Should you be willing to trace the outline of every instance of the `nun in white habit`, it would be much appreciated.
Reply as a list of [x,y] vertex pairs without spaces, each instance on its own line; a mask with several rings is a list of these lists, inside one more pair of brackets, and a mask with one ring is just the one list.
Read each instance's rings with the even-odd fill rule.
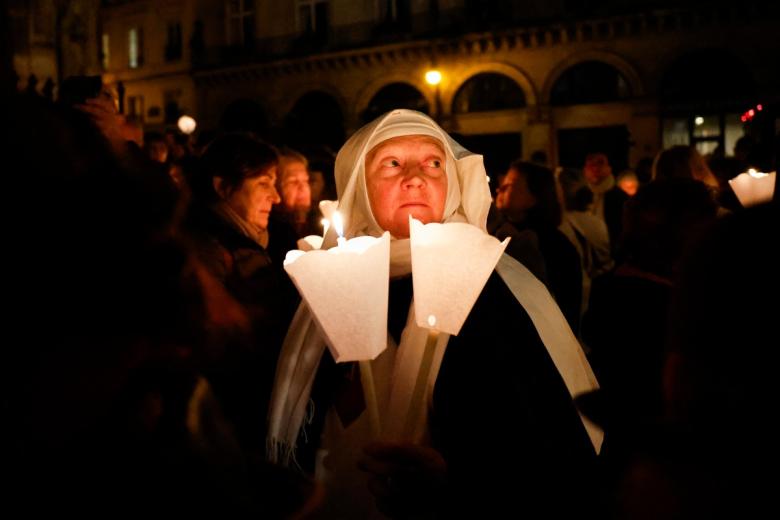
[[[392,234],[388,348],[372,363],[383,430],[381,444],[371,434],[367,412],[343,404],[361,402],[359,386],[347,384],[344,367],[335,366],[308,308],[302,303],[291,325],[278,363],[269,416],[269,457],[283,464],[295,463],[298,452],[315,452],[314,477],[324,485],[323,518],[381,518],[383,512],[395,516],[487,514],[512,511],[556,517],[566,515],[588,516],[595,477],[594,462],[602,441],[602,431],[577,412],[571,397],[596,389],[597,383],[580,347],[545,286],[507,254],[500,259],[457,337],[440,334],[428,385],[428,407],[410,437],[402,438],[401,432],[427,335],[414,321],[408,217],[428,222],[466,222],[484,231],[491,198],[482,158],[462,148],[429,117],[416,111],[398,109],[385,114],[353,135],[338,153],[335,171],[340,210],[345,219],[345,236],[380,235],[385,229]],[[323,247],[335,246],[336,238],[331,229]]]

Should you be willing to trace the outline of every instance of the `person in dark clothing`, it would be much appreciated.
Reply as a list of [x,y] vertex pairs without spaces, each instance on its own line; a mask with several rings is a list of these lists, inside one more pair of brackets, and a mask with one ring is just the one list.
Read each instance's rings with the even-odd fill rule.
[[4,157],[16,154],[24,158],[24,174],[8,178],[10,192],[29,196],[8,198],[6,208],[19,217],[6,236],[11,273],[5,287],[10,306],[5,332],[8,338],[1,375],[4,427],[0,435],[7,511],[25,511],[32,516],[123,517],[158,513],[172,516],[225,515],[239,517],[289,518],[312,496],[312,485],[287,471],[253,458],[237,444],[198,361],[219,350],[223,338],[243,333],[242,310],[175,236],[177,196],[166,177],[151,169],[128,169],[106,138],[105,133],[80,113],[18,96],[0,99],[0,108],[14,131],[0,143]]
[[601,416],[605,430],[605,442],[602,456],[611,479],[618,482],[631,458],[651,443],[663,414],[662,372],[664,363],[666,334],[670,300],[681,259],[686,248],[715,220],[717,208],[705,184],[689,179],[675,179],[663,181],[653,181],[639,190],[626,206],[622,241],[625,259],[611,272],[596,278],[593,282],[589,307],[583,319],[583,338],[591,349],[590,358],[601,386],[599,393]]
[[[518,262],[504,254],[483,287],[458,335],[439,334],[428,387],[430,407],[407,432],[401,432],[427,334],[413,319],[414,292],[409,246],[409,216],[426,223],[468,223],[484,233],[490,195],[482,159],[462,148],[426,115],[410,110],[393,110],[360,130],[340,150],[335,167],[346,237],[391,233],[387,347],[372,363],[384,431],[380,442],[371,434],[359,384],[355,385],[354,363],[335,364],[310,310],[302,305],[289,332],[279,362],[271,408],[269,445],[273,459],[296,461],[296,445],[310,444],[309,453],[316,452],[315,474],[329,493],[323,511],[325,517],[340,518],[413,517],[423,515],[493,517],[503,514],[565,517],[593,515],[596,455],[601,436],[580,420],[571,397],[596,385],[583,354],[564,317],[543,284]],[[314,402],[312,423],[303,420],[310,396]],[[333,231],[325,238],[325,248],[336,242]],[[365,305],[378,305],[368,294]]]
[[514,161],[497,189],[496,208],[502,212],[508,222],[520,231],[529,230],[535,234],[544,263],[547,284],[573,330],[578,332],[582,298],[582,278],[581,261],[576,249],[558,228],[561,224],[562,214],[557,194],[554,176],[550,170],[542,166],[521,161]]
[[594,196],[590,211],[606,223],[609,234],[613,258],[619,259],[620,255],[618,243],[622,230],[622,219],[623,207],[629,196],[616,185],[609,159],[605,153],[595,152],[587,154],[583,170],[583,175]]
[[756,518],[775,507],[774,480],[765,476],[778,458],[776,407],[776,371],[778,364],[778,330],[780,275],[777,241],[780,204],[775,201],[742,210],[721,218],[683,260],[678,283],[672,296],[667,354],[664,370],[664,426],[651,448],[634,460],[622,483],[621,518],[648,518],[648,512],[656,518]]
[[233,345],[212,362],[208,372],[216,393],[224,403],[226,413],[236,424],[242,441],[260,451],[264,436],[264,407],[267,402],[276,359],[284,333],[297,303],[297,296],[280,263],[275,263],[267,249],[273,238],[269,236],[268,225],[272,206],[280,201],[275,185],[278,158],[275,148],[246,134],[227,134],[213,141],[201,158],[200,168],[191,182],[193,203],[186,225],[188,235],[199,259],[208,270],[247,311],[252,328],[247,344]]

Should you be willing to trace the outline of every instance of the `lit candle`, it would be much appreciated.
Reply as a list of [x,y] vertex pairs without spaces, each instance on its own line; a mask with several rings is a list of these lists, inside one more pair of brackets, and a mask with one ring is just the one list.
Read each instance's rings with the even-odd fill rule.
[[321,224],[323,228],[323,237],[326,235],[328,230],[330,226],[330,222],[327,218],[323,218],[322,220],[321,218]]
[[436,328],[437,318],[432,314],[428,316],[427,322],[429,327],[427,338],[420,367],[413,390],[410,403],[409,410],[406,420],[403,435],[405,439],[412,439],[414,434],[418,419],[425,409],[426,399],[425,400],[427,383],[429,379],[435,351],[439,336],[439,332]]
[[332,224],[338,235],[337,243],[338,247],[342,247],[346,246],[346,240],[343,235],[344,233],[343,223],[343,219],[339,211],[335,211],[332,216]]

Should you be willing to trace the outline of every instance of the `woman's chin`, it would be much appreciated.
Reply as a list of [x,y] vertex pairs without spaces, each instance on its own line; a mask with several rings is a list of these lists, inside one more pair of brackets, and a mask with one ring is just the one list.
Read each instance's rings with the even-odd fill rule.
[[392,228],[387,229],[395,238],[409,238],[410,233],[409,228],[409,216],[413,217],[414,219],[426,224],[436,221],[436,220],[428,209],[429,208],[411,208],[407,211],[405,207],[401,209],[393,223]]

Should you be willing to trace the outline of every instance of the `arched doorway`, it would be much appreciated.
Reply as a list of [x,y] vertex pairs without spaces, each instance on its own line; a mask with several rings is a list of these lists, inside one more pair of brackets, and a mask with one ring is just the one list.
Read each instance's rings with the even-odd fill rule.
[[[511,78],[498,72],[483,72],[473,76],[463,83],[454,96],[452,104],[452,111],[455,116],[479,113],[523,109],[526,105],[525,91]],[[505,172],[512,161],[522,156],[522,133],[517,131],[494,133],[471,134],[459,136],[459,142],[469,150],[483,155],[486,169],[493,182]],[[484,116],[492,119],[491,115]]]
[[394,109],[403,108],[415,110],[429,114],[429,107],[425,98],[421,92],[412,85],[405,83],[398,82],[389,84],[381,88],[371,99],[368,105],[361,115],[361,119],[363,123],[368,123],[386,112]]
[[[554,107],[622,102],[631,98],[633,94],[629,82],[619,70],[610,64],[595,59],[578,63],[568,68],[557,79],[550,90],[550,104]],[[614,171],[618,172],[629,165],[630,133],[626,124],[613,125],[592,127],[593,126],[559,129],[557,133],[558,153],[558,164],[566,167],[579,168],[583,166],[585,157],[588,153],[598,152],[607,154]]]
[[454,97],[452,109],[453,113],[468,113],[522,108],[526,106],[525,93],[514,80],[503,74],[490,72],[477,74],[466,81],[458,90]]
[[632,94],[627,80],[616,68],[609,64],[600,61],[592,60],[579,63],[566,70],[554,83],[550,95],[550,104],[554,106],[560,106],[580,104],[601,103],[619,101],[630,98]]

